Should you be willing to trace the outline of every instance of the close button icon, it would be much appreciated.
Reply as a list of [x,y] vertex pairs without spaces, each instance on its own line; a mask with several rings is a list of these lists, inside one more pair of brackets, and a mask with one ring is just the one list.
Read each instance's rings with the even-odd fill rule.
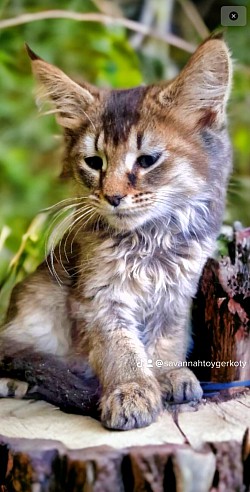
[[229,13],[229,17],[231,21],[232,20],[233,21],[238,19],[238,13],[235,11],[233,11]]
[[221,25],[224,26],[246,26],[247,22],[247,10],[245,6],[241,6],[238,5],[234,6],[223,6],[221,9]]

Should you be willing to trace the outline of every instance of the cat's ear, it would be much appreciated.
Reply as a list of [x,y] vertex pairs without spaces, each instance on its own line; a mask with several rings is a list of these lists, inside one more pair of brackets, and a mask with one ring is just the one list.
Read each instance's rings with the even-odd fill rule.
[[203,126],[212,125],[220,126],[225,120],[225,110],[231,87],[232,71],[232,63],[229,50],[220,33],[219,35],[210,37],[202,44],[198,48],[174,82],[161,91],[159,96],[162,104],[170,106],[172,103],[176,109],[180,108],[187,118]]
[[55,112],[58,123],[65,128],[73,129],[78,127],[87,116],[88,107],[95,102],[99,95],[98,90],[89,84],[81,86],[72,80],[62,71],[56,67],[46,62],[38,56],[26,45],[27,51],[32,63],[32,70],[38,83],[38,103],[43,102],[51,102],[54,109],[50,112]]

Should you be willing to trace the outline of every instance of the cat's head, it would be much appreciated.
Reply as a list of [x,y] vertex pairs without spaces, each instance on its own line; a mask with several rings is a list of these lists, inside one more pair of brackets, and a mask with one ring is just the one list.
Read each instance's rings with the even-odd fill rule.
[[73,81],[60,70],[38,57],[28,48],[35,76],[43,90],[43,96],[52,102],[58,122],[65,130],[66,145],[64,174],[73,177],[78,184],[78,194],[86,197],[90,206],[96,213],[96,217],[102,216],[110,225],[119,230],[130,230],[161,217],[167,217],[175,207],[182,207],[190,200],[202,193],[211,182],[209,177],[211,173],[210,162],[218,157],[216,153],[223,152],[223,145],[214,145],[225,125],[225,108],[231,85],[231,63],[228,48],[221,37],[211,37],[198,48],[178,77],[169,82],[125,90],[115,90],[99,89],[89,84],[80,85]]

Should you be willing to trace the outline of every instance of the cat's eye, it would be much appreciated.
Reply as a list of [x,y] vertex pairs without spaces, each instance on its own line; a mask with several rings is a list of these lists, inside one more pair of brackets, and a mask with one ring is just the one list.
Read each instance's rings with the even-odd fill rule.
[[156,163],[160,156],[160,154],[154,154],[150,155],[142,155],[138,157],[136,163],[141,167],[145,169],[151,166]]
[[103,162],[102,158],[96,155],[97,156],[85,157],[85,161],[87,165],[91,168],[95,170],[99,170],[102,169]]

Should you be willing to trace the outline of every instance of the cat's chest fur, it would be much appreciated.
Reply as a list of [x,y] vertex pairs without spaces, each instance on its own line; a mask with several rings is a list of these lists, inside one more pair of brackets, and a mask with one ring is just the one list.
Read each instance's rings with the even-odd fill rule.
[[[78,297],[82,305],[81,313],[88,323],[95,323],[96,318],[107,316],[114,305],[119,312],[121,318],[143,330],[147,325],[154,324],[160,312],[162,319],[166,319],[174,309],[173,304],[178,304],[178,299],[184,299],[195,294],[196,284],[204,261],[202,249],[199,243],[193,240],[188,242],[181,237],[161,228],[140,232],[136,231],[111,237],[101,238],[93,233],[85,239],[85,244],[82,248],[81,268],[77,287]],[[158,319],[157,325],[163,323]]]

